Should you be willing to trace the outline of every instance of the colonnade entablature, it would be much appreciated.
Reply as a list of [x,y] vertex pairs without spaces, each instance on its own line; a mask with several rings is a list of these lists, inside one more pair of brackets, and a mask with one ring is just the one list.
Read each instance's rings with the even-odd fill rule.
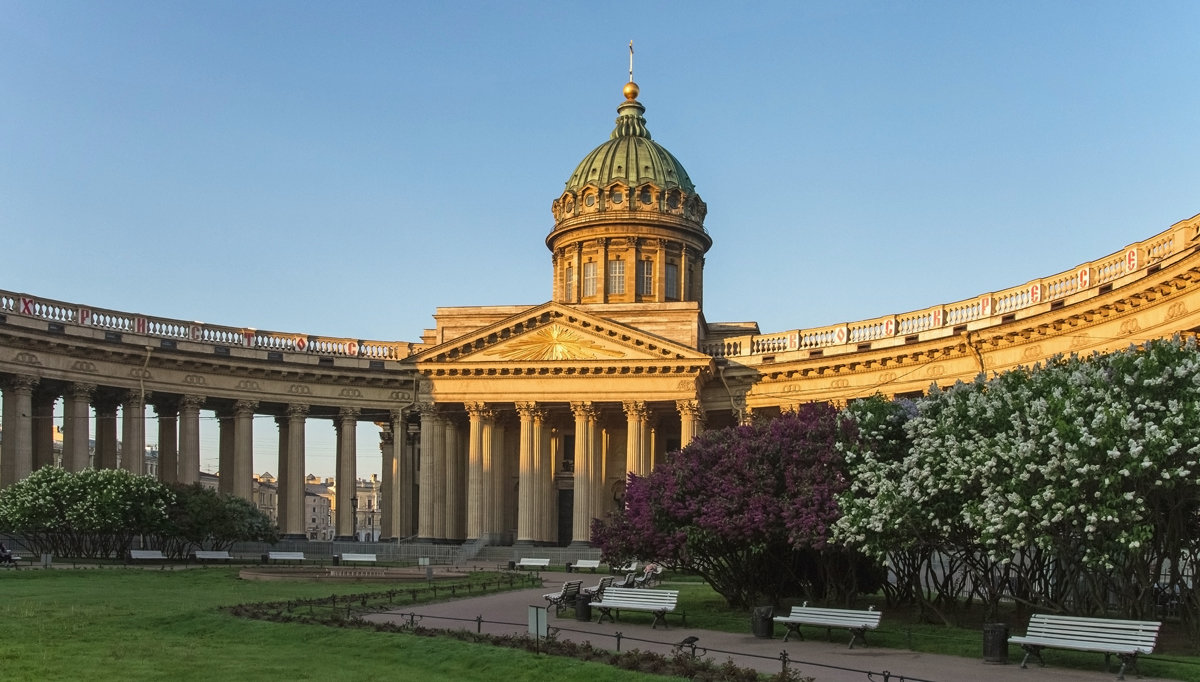
[[1122,250],[1066,271],[972,298],[909,312],[806,329],[797,329],[767,334],[752,334],[708,339],[701,344],[701,350],[712,357],[736,359],[740,363],[778,362],[782,357],[793,359],[860,353],[1010,325],[1015,322],[1044,316],[1080,302],[1121,293],[1125,288],[1134,295],[1159,273],[1177,263],[1192,260],[1200,246],[1200,216],[1193,216],[1146,240],[1132,244]]
[[[355,338],[319,336],[295,332],[272,332],[249,327],[230,327],[194,321],[186,321],[111,310],[35,297],[27,294],[0,290],[0,324],[7,323],[7,316],[45,321],[45,331],[60,334],[69,332],[111,343],[138,343],[165,351],[180,350],[227,357],[237,350],[261,351],[260,358],[272,361],[282,360],[282,353],[292,354],[291,361],[301,357],[312,357],[314,364],[334,358],[378,363],[403,360],[421,348],[421,344],[406,342],[367,340]],[[381,369],[386,366],[365,364],[366,368]]]

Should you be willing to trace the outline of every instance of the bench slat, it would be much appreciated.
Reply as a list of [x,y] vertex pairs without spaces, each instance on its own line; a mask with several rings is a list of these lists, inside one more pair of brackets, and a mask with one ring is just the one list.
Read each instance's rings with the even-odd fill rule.
[[606,616],[615,620],[612,611],[629,610],[651,612],[655,617],[651,628],[655,628],[660,620],[666,627],[665,614],[673,612],[677,608],[678,590],[659,590],[613,587],[609,587],[604,590],[601,600],[590,605],[601,610],[600,623]]
[[1123,679],[1127,668],[1136,669],[1138,654],[1151,653],[1156,643],[1160,622],[1065,616],[1049,614],[1033,614],[1024,635],[1009,638],[1009,643],[1021,645],[1026,653],[1020,667],[1025,668],[1031,655],[1036,658],[1041,666],[1045,665],[1041,655],[1042,648],[1053,648],[1104,653],[1107,661],[1110,655],[1117,655],[1122,663],[1117,679]]

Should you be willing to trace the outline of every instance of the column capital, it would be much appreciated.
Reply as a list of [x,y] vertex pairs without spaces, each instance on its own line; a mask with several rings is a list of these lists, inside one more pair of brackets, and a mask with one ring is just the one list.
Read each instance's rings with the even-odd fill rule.
[[308,414],[310,409],[310,405],[301,403],[291,403],[287,405],[286,411],[288,418],[299,419],[304,419]]
[[676,401],[676,407],[680,414],[694,419],[698,419],[702,418],[703,414],[699,401],[690,399]]
[[126,392],[121,404],[134,408],[143,407],[154,395],[150,392],[143,392],[130,390]]
[[70,383],[67,390],[68,397],[79,399],[90,399],[92,395],[97,389],[97,385],[90,383]]
[[155,399],[152,404],[156,415],[160,417],[172,417],[177,415],[180,403],[179,396],[164,395]]
[[357,420],[361,412],[360,408],[352,407],[343,407],[339,409],[338,416],[340,420]]
[[488,404],[483,402],[466,403],[464,406],[470,418],[485,421],[491,421],[495,419],[496,413],[494,409]]
[[182,396],[179,403],[181,409],[200,409],[206,401],[206,397],[201,395],[188,394]]
[[642,420],[648,419],[650,412],[645,401],[637,401],[632,400],[621,403],[627,418]]
[[3,388],[19,393],[23,392],[30,393],[37,387],[40,381],[38,377],[29,375],[9,375],[2,383]]
[[521,419],[533,419],[537,420],[544,419],[545,415],[545,409],[540,406],[537,402],[519,402],[515,404],[515,410]]
[[242,416],[248,413],[253,414],[254,410],[258,408],[259,402],[250,400],[240,400],[234,403],[234,410],[236,415]]
[[577,418],[583,418],[593,420],[597,418],[598,412],[592,402],[588,401],[582,402],[570,402],[570,408],[573,415]]

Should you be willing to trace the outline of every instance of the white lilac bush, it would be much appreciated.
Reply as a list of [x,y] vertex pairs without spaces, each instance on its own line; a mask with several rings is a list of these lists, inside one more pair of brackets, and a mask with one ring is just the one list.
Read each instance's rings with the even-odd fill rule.
[[1197,513],[1200,499],[1200,355],[1194,338],[1157,341],[1108,355],[1053,358],[1040,365],[931,392],[916,403],[916,413],[878,398],[853,404],[846,410],[859,423],[859,438],[842,443],[851,484],[838,500],[843,513],[834,536],[875,556],[886,557],[900,581],[921,581],[917,591],[964,590],[994,605],[1003,596],[1073,612],[1094,613],[1115,609],[1131,616],[1148,616],[1169,600],[1191,603],[1191,571],[1198,553]]

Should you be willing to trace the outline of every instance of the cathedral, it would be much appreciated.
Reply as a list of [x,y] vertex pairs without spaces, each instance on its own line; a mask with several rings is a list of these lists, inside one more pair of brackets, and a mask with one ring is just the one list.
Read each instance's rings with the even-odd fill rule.
[[[554,223],[544,242],[551,254],[549,300],[537,306],[437,307],[434,325],[413,342],[324,337],[202,324],[0,291],[0,390],[4,399],[0,485],[10,484],[51,461],[55,411],[63,416],[62,463],[69,469],[117,466],[139,471],[148,428],[157,428],[160,479],[188,483],[199,480],[201,411],[213,414],[220,426],[220,489],[250,497],[255,417],[273,416],[278,436],[279,525],[286,538],[304,538],[305,423],[327,420],[337,437],[337,482],[357,479],[355,425],[362,420],[378,424],[383,467],[379,505],[383,540],[586,547],[591,521],[621,506],[627,475],[648,473],[666,453],[687,445],[698,432],[771,417],[813,400],[839,404],[871,395],[906,396],[1041,361],[1056,354],[1104,352],[1200,329],[1200,217],[1194,217],[1089,262],[972,297],[861,321],[762,333],[755,324],[708,321],[703,313],[705,261],[714,242],[704,225],[707,207],[682,163],[651,136],[636,83],[628,82],[609,138],[582,157],[550,204]],[[353,535],[353,485],[334,492],[336,536]]]

